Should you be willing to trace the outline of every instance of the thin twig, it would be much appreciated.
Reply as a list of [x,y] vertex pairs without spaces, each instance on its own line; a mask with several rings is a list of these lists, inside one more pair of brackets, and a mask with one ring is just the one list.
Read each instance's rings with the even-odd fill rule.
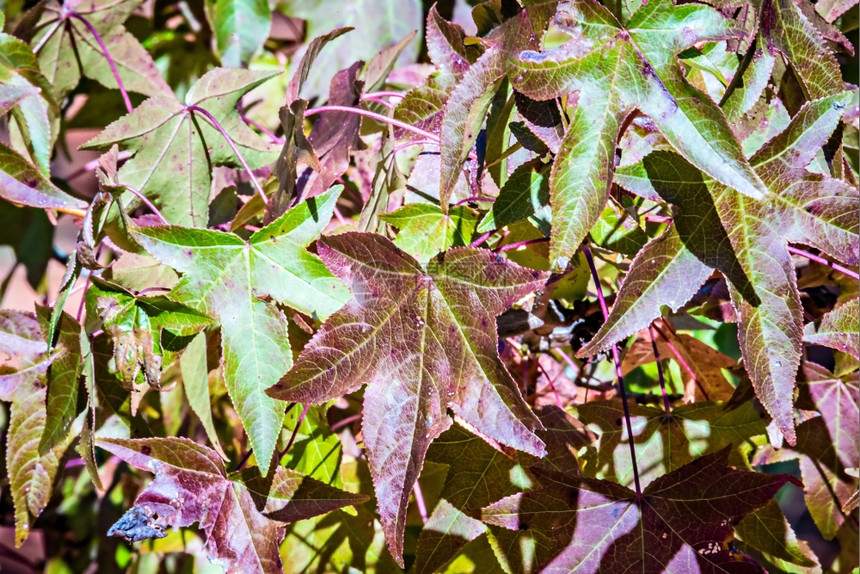
[[669,348],[678,364],[686,371],[702,394],[704,399],[708,402],[710,400],[707,392],[704,388],[691,367],[686,361],[667,335],[663,331],[661,327],[655,323],[654,326],[657,332]]
[[68,17],[74,18],[84,24],[84,25],[93,36],[99,45],[106,60],[107,61],[117,83],[126,107],[128,113],[133,113],[133,108],[128,93],[125,88],[115,63],[110,55],[106,46],[97,30],[94,27],[87,19],[78,13],[73,11],[66,12]]
[[401,99],[405,97],[405,94],[401,92],[391,91],[378,91],[376,92],[369,92],[361,95],[360,99],[364,100],[365,99],[385,97],[395,97]]
[[283,145],[285,141],[284,138],[281,138],[272,132],[264,126],[240,112],[240,118],[246,123],[256,128],[265,135],[274,143],[278,144]]
[[563,410],[563,406],[560,397],[555,387],[553,378],[551,378],[541,363],[538,356],[537,365],[543,374],[546,379],[555,398],[557,406]]
[[133,194],[139,199],[158,217],[161,222],[164,226],[170,225],[166,219],[151,201],[147,198],[139,191],[132,187],[127,185],[124,185],[125,188]]
[[359,413],[347,417],[331,425],[330,430],[334,432],[335,431],[341,428],[361,419],[362,415]]
[[287,445],[284,450],[279,453],[279,459],[288,453],[294,442],[298,433],[300,427],[308,411],[310,404],[306,404],[303,408],[289,441]]
[[423,523],[426,524],[428,521],[428,516],[427,509],[423,495],[418,480],[416,480],[414,487],[413,492],[415,496],[416,504],[421,518]]
[[[612,353],[621,397],[628,437],[636,493],[638,498],[642,496],[638,467],[635,450],[634,439],[628,402],[621,369],[621,363],[617,344],[612,346]],[[608,309],[603,295],[602,288],[591,251],[588,247],[583,247],[583,252],[588,262],[597,292],[598,299],[604,319],[608,318]]]
[[491,230],[482,235],[476,240],[470,243],[469,247],[475,248],[485,242],[494,232],[494,230]]
[[548,242],[550,238],[537,238],[525,240],[502,246],[497,249],[497,252],[503,252],[517,249],[521,247],[535,244],[539,244]]
[[817,263],[827,266],[848,276],[856,280],[860,280],[860,275],[853,271],[837,263],[828,260],[822,257],[794,247],[789,246],[788,249],[789,253],[807,258],[808,259]]
[[323,112],[332,111],[351,113],[371,118],[380,122],[395,126],[405,130],[410,131],[436,143],[440,143],[440,136],[426,131],[396,119],[373,112],[358,108],[343,106],[328,105],[306,110],[303,116],[307,117],[318,114]]
[[254,187],[261,197],[264,204],[268,204],[268,199],[261,185],[253,173],[251,169],[242,155],[239,151],[232,138],[218,121],[205,109],[196,105],[186,106],[186,110],[200,113],[222,136],[228,144],[236,156],[242,166],[248,174]]

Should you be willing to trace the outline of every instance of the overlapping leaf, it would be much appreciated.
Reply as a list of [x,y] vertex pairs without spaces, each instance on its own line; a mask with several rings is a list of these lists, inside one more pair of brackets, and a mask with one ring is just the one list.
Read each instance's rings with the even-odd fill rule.
[[[260,138],[242,120],[234,108],[242,95],[272,77],[273,73],[238,69],[216,68],[199,79],[187,92],[184,103],[170,97],[154,97],[145,101],[130,114],[114,122],[84,146],[89,149],[106,149],[115,144],[135,154],[118,171],[118,183],[131,186],[151,200],[171,224],[203,227],[207,224],[213,165],[241,166],[225,138],[205,114],[211,115],[227,133],[252,169],[268,164],[276,158],[277,147]],[[137,205],[137,200],[130,192],[122,196],[125,209]]]
[[57,106],[51,95],[50,85],[40,71],[38,61],[27,44],[5,33],[0,33],[0,117],[11,110],[27,152],[43,173],[48,176],[50,159],[55,136],[55,127],[51,125],[56,119]]
[[810,323],[804,327],[803,338],[805,343],[827,346],[860,358],[860,301],[853,299],[829,312],[821,318],[820,322]]
[[59,354],[49,353],[39,324],[34,316],[25,312],[1,311],[0,316],[0,347],[19,361],[19,369],[10,373],[8,368],[4,368],[0,377],[0,400],[12,403],[6,442],[7,475],[15,509],[15,545],[19,548],[27,538],[35,520],[47,505],[53,490],[53,482],[62,456],[72,437],[66,433],[41,454],[40,447],[47,425],[46,402],[49,370]]
[[[729,459],[732,464],[741,468],[749,468],[748,457],[755,444],[763,442],[766,426],[766,422],[750,403],[734,409],[725,408],[715,403],[700,402],[673,408],[670,413],[652,406],[630,405],[631,420],[641,483],[645,485],[665,474],[681,467],[699,456],[713,453],[730,446]],[[596,447],[598,451],[597,466],[587,471],[588,476],[611,480],[628,487],[633,486],[633,475],[622,403],[614,401],[593,401],[577,407],[577,415],[581,422],[598,435]]]
[[220,457],[213,451],[184,438],[148,438],[144,439],[103,439],[98,441],[98,446],[117,456],[132,466],[155,474],[155,479],[137,498],[133,507],[111,527],[108,534],[122,536],[133,541],[167,536],[167,528],[187,527],[199,522],[199,527],[206,535],[208,557],[229,571],[282,571],[278,548],[285,535],[284,524],[311,517],[365,501],[366,497],[342,491],[283,467],[277,467],[271,477],[262,477],[255,467],[229,476]]
[[392,554],[401,561],[405,512],[412,487],[421,470],[428,447],[452,423],[445,409],[449,408],[479,432],[497,442],[540,456],[545,445],[531,432],[541,426],[522,398],[515,384],[497,357],[494,317],[541,284],[541,274],[525,270],[485,250],[454,248],[429,262],[426,272],[418,263],[380,235],[349,233],[321,239],[318,249],[327,266],[350,286],[354,299],[332,316],[305,348],[293,368],[269,393],[284,400],[319,403],[341,396],[369,382],[364,398],[363,433],[375,486],[381,519]]
[[323,195],[300,204],[244,241],[238,236],[215,231],[171,226],[138,228],[133,236],[153,256],[183,274],[181,281],[169,294],[171,299],[217,318],[221,326],[225,381],[237,412],[249,435],[261,472],[266,473],[283,420],[284,403],[267,396],[264,391],[278,380],[292,365],[292,356],[287,335],[287,319],[276,303],[287,305],[315,317],[324,318],[340,307],[347,299],[346,289],[315,256],[305,250],[331,218],[340,190],[336,188]]
[[509,63],[509,74],[516,89],[533,99],[546,100],[579,92],[579,100],[553,167],[550,185],[554,220],[550,259],[556,267],[563,267],[602,212],[614,171],[616,143],[622,123],[636,109],[651,117],[663,135],[682,156],[715,179],[731,186],[752,197],[763,197],[764,187],[745,159],[722,114],[710,98],[687,83],[675,58],[677,53],[697,42],[735,37],[739,34],[730,21],[711,8],[698,5],[675,6],[668,0],[646,3],[623,27],[608,10],[589,0],[582,0],[560,9],[556,20],[573,38],[562,47],[539,53],[528,51],[513,57]]
[[230,67],[246,66],[252,57],[262,46],[268,37],[271,25],[271,15],[268,2],[264,0],[208,0],[205,5],[207,16],[215,33],[216,43],[222,65]]
[[462,247],[470,244],[477,224],[476,214],[466,206],[452,207],[446,215],[437,205],[414,203],[405,206],[393,212],[381,216],[380,218],[401,230],[394,241],[397,246],[413,256],[422,264],[426,264],[433,256],[452,247]]
[[[502,551],[511,571],[537,571],[547,573],[622,571],[634,564],[648,572],[761,572],[759,568],[747,558],[734,552],[725,542],[732,536],[733,522],[766,504],[792,477],[785,475],[768,475],[733,469],[728,466],[728,448],[696,460],[653,481],[640,495],[616,483],[537,469],[543,488],[503,499],[483,509],[483,520],[490,525],[496,537],[497,556]],[[533,555],[527,556],[519,543],[528,537],[533,537]]]
[[150,96],[169,97],[174,93],[162,78],[149,54],[131,33],[122,24],[143,2],[139,0],[66,0],[62,3],[51,0],[46,3],[36,26],[31,43],[39,60],[41,69],[53,87],[53,96],[60,100],[76,87],[82,74],[109,88],[118,88],[117,83],[108,60],[87,24],[99,35],[127,90]]

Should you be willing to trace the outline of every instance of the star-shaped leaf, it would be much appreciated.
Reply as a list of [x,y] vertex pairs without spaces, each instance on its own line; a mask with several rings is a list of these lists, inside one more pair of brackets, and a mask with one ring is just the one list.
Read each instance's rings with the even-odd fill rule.
[[[761,572],[755,564],[734,552],[726,543],[732,534],[735,521],[766,504],[782,486],[795,479],[787,475],[768,475],[734,469],[728,466],[728,448],[696,460],[655,480],[639,495],[616,483],[536,469],[544,488],[506,498],[485,508],[482,516],[498,539],[496,547],[511,550],[508,556],[522,559],[516,541],[532,536],[535,544],[532,570],[546,574],[606,572],[624,571],[633,565],[645,572]],[[521,562],[511,566],[518,572],[525,568]]]
[[51,95],[50,85],[39,69],[39,62],[27,44],[8,34],[0,33],[0,117],[10,110],[24,142],[22,153],[27,152],[45,176],[50,174],[50,158],[55,136],[55,128],[51,125],[56,119],[57,105]]
[[188,527],[199,521],[199,527],[206,535],[207,551],[211,560],[222,565],[229,572],[271,572],[283,570],[278,548],[285,535],[284,524],[326,513],[339,508],[364,502],[368,497],[342,491],[283,467],[277,467],[271,477],[264,477],[253,467],[240,473],[228,475],[220,458],[213,450],[183,438],[148,438],[144,439],[104,439],[97,441],[97,445],[135,467],[155,474],[155,478],[137,498],[133,507],[107,531],[109,535],[118,535],[132,541],[166,536],[169,528]]
[[853,299],[834,309],[822,317],[820,321],[805,325],[803,333],[803,339],[805,343],[827,346],[860,358],[860,301]]
[[509,60],[509,74],[516,89],[533,99],[546,100],[579,92],[578,102],[553,167],[550,182],[553,223],[550,260],[556,267],[563,267],[602,213],[614,173],[616,144],[622,124],[637,109],[650,117],[670,144],[691,163],[712,177],[752,197],[762,197],[766,189],[748,164],[721,111],[709,97],[687,83],[675,55],[698,42],[737,37],[740,31],[734,28],[732,22],[710,7],[692,4],[674,6],[670,0],[644,3],[622,26],[607,9],[590,0],[577,0],[560,9],[555,21],[573,37],[566,45],[539,53],[527,50]]
[[494,318],[523,296],[540,287],[544,275],[520,267],[488,251],[465,248],[453,248],[429,262],[426,269],[382,236],[365,233],[347,233],[321,239],[317,248],[327,267],[351,287],[353,298],[343,309],[333,314],[304,349],[293,368],[269,393],[283,400],[319,403],[350,393],[368,382],[364,397],[363,433],[375,486],[381,520],[392,554],[401,561],[406,509],[412,487],[421,470],[428,447],[452,423],[445,409],[449,408],[480,433],[499,443],[540,456],[545,447],[532,431],[542,427],[520,395],[517,386],[498,358]]
[[[236,110],[237,101],[247,92],[276,74],[240,69],[217,68],[210,71],[191,86],[183,103],[172,97],[154,97],[145,101],[131,113],[110,124],[107,128],[83,147],[90,149],[107,149],[116,144],[134,154],[118,171],[118,183],[133,187],[151,200],[171,224],[205,227],[208,221],[208,210],[211,187],[211,171],[213,165],[241,166],[228,143],[205,115],[210,114],[230,136],[252,170],[263,166],[275,160],[278,149],[255,134],[242,120]],[[137,200],[130,192],[122,196],[126,211],[137,205]]]
[[446,215],[436,204],[413,203],[396,210],[379,217],[400,230],[394,241],[395,245],[412,255],[422,264],[426,264],[433,256],[452,247],[470,245],[477,221],[476,213],[465,206],[452,207]]
[[348,295],[344,287],[315,256],[305,250],[329,221],[340,192],[339,187],[298,205],[270,224],[255,233],[246,241],[235,235],[214,231],[173,226],[140,228],[134,231],[134,237],[151,255],[183,274],[181,281],[168,295],[171,299],[217,318],[221,327],[225,382],[237,412],[249,435],[261,472],[266,473],[283,420],[284,404],[266,395],[264,391],[278,380],[293,364],[287,332],[287,319],[276,303],[287,305],[315,317],[325,318],[344,304]]
[[147,385],[156,388],[160,388],[162,366],[168,366],[175,358],[175,352],[183,349],[187,340],[177,340],[178,337],[188,337],[195,334],[212,323],[212,319],[207,315],[161,295],[150,297],[139,297],[117,284],[93,276],[93,285],[86,294],[89,317],[98,317],[102,320],[105,331],[113,341],[115,362],[119,377],[128,389],[135,393],[132,397],[132,414],[134,414]]
[[6,442],[6,462],[10,488],[15,509],[15,544],[18,548],[27,538],[35,520],[47,505],[53,491],[53,482],[62,456],[72,437],[68,432],[41,455],[40,448],[47,422],[46,400],[50,366],[60,356],[59,352],[50,353],[37,320],[33,315],[25,312],[3,310],[0,314],[0,348],[19,360],[20,367],[12,373],[8,367],[0,368],[0,400],[12,403]]
[[[669,414],[661,408],[633,404],[629,406],[641,483],[644,485],[690,462],[697,457],[712,453],[732,445],[729,455],[730,463],[741,468],[749,468],[748,457],[757,441],[761,443],[766,432],[766,419],[748,402],[733,410],[712,402],[701,402],[673,408]],[[576,408],[578,419],[599,437],[596,446],[598,454],[596,466],[585,471],[589,476],[616,481],[625,486],[633,486],[633,475],[623,408],[619,400],[606,401],[591,401]]]
[[96,38],[81,19],[85,19],[99,35],[116,67],[125,89],[149,96],[172,96],[172,90],[162,78],[149,54],[132,34],[125,29],[123,22],[144,2],[140,0],[65,0],[62,4],[54,0],[48,0],[36,26],[31,43],[39,59],[41,69],[53,87],[54,97],[60,100],[76,87],[82,74],[109,88],[118,87],[109,63]]

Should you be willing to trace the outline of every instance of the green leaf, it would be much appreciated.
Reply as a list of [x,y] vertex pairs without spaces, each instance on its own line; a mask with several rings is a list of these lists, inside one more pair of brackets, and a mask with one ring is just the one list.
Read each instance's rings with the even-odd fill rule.
[[13,203],[27,205],[43,209],[77,209],[81,210],[87,207],[86,203],[70,196],[58,188],[38,169],[12,149],[0,143],[0,196]]
[[805,343],[826,346],[852,355],[860,359],[860,300],[854,299],[839,306],[823,316],[820,321],[807,324],[803,331],[803,339]]
[[55,121],[58,108],[51,95],[50,85],[39,69],[39,62],[27,44],[9,35],[0,33],[0,112],[1,116],[11,109],[18,129],[31,157],[45,175],[50,174],[50,158],[56,133],[51,124]]
[[118,88],[115,78],[108,62],[97,41],[82,21],[66,15],[71,10],[86,19],[98,33],[115,64],[125,89],[149,96],[172,96],[173,92],[162,78],[149,54],[138,41],[122,24],[142,4],[142,0],[90,0],[85,3],[66,0],[62,5],[55,0],[48,0],[45,5],[37,24],[31,42],[40,64],[41,69],[53,87],[53,95],[59,101],[78,85],[81,74],[109,88]]
[[296,425],[302,409],[295,406],[286,417],[284,435],[292,437],[295,432],[294,441],[289,450],[281,459],[281,465],[300,472],[312,478],[338,488],[343,488],[340,470],[342,459],[342,449],[340,438],[330,430],[326,417],[326,405],[309,407],[297,430]]
[[502,188],[498,196],[488,212],[477,227],[477,232],[482,233],[501,228],[512,223],[529,217],[539,212],[549,204],[549,168],[537,159],[523,164],[514,170]]
[[[215,68],[199,79],[189,90],[183,103],[173,98],[156,97],[146,100],[131,113],[110,124],[103,132],[85,144],[85,149],[107,149],[116,144],[134,154],[118,171],[118,183],[131,186],[151,200],[171,224],[204,227],[208,221],[208,208],[211,189],[211,169],[213,165],[241,166],[225,139],[200,112],[189,108],[193,106],[204,109],[215,118],[231,137],[251,168],[258,168],[274,161],[278,149],[255,134],[242,120],[236,110],[237,101],[247,92],[272,77],[275,73],[237,69]],[[122,198],[125,211],[130,212],[140,202],[128,191]]]
[[669,0],[650,2],[637,11],[623,28],[608,10],[589,0],[580,0],[563,9],[560,18],[570,35],[583,38],[575,47],[564,46],[539,53],[524,51],[509,61],[509,74],[517,90],[534,99],[545,100],[580,92],[576,108],[554,164],[550,184],[554,223],[550,259],[554,267],[563,267],[602,212],[614,171],[616,142],[622,121],[636,108],[651,118],[664,136],[679,153],[704,172],[752,197],[762,197],[765,191],[763,184],[749,166],[722,113],[710,98],[687,83],[674,56],[696,42],[735,37],[738,32],[729,21],[710,7],[695,5],[673,6]]
[[454,207],[445,215],[437,205],[414,203],[405,206],[393,212],[380,216],[381,219],[400,229],[400,231],[394,241],[397,246],[416,258],[424,266],[434,256],[452,247],[467,246],[471,243],[478,217],[472,210],[465,206]]
[[151,255],[183,274],[181,281],[170,293],[170,298],[217,318],[221,326],[225,382],[237,412],[248,433],[262,473],[266,474],[283,419],[284,403],[267,396],[264,391],[278,380],[292,365],[292,356],[287,336],[287,318],[274,302],[281,303],[318,318],[325,318],[347,301],[346,289],[306,247],[328,223],[341,189],[337,187],[323,195],[301,203],[245,241],[235,235],[215,231],[171,226],[139,228],[133,232],[135,238]]
[[188,404],[200,420],[212,446],[222,459],[228,459],[221,446],[214,425],[210,398],[209,371],[207,365],[206,336],[203,332],[193,338],[179,360],[184,390],[188,400]]
[[542,427],[521,397],[513,380],[498,359],[494,318],[517,300],[540,286],[543,275],[520,267],[488,251],[456,247],[430,262],[426,269],[379,234],[347,233],[321,239],[317,249],[329,268],[352,287],[353,299],[341,310],[332,315],[303,350],[293,369],[268,392],[273,397],[305,403],[319,404],[356,390],[366,383],[362,428],[385,536],[395,559],[402,562],[406,508],[410,491],[421,470],[428,447],[451,423],[447,407],[486,437],[536,455],[543,455],[544,445],[532,431]]
[[230,67],[245,67],[252,57],[263,45],[269,35],[271,23],[271,16],[268,0],[207,0],[205,4],[206,13],[215,35],[216,44],[222,65]]
[[[39,445],[39,454],[43,456],[61,445],[67,445],[72,438],[72,422],[78,414],[78,396],[85,355],[89,347],[86,333],[75,319],[66,313],[62,313],[58,328],[57,353],[49,368],[46,404],[46,421]],[[52,312],[50,308],[37,305],[37,315],[42,332],[47,332]]]
[[139,297],[124,288],[96,277],[91,277],[92,285],[86,294],[88,317],[98,317],[102,320],[105,331],[113,342],[115,363],[120,379],[132,393],[132,414],[136,414],[137,406],[148,387],[160,389],[162,367],[170,364],[174,358],[174,353],[184,347],[183,343],[176,344],[173,340],[177,337],[190,337],[212,323],[211,317],[161,295],[153,297]]
[[27,538],[35,520],[47,505],[53,491],[53,482],[61,458],[71,439],[70,435],[43,455],[38,451],[47,422],[46,397],[49,369],[57,354],[49,354],[38,323],[32,314],[18,311],[1,311],[0,316],[0,347],[20,360],[20,369],[10,374],[5,368],[0,375],[0,400],[12,402],[11,411],[6,441],[6,460],[9,483],[15,510],[15,547],[20,547]]
[[230,571],[278,571],[283,568],[277,548],[284,536],[284,523],[304,519],[365,501],[367,497],[344,492],[282,467],[277,467],[270,477],[261,476],[256,467],[228,476],[223,463],[214,451],[183,438],[148,438],[144,439],[104,439],[97,441],[97,445],[139,469],[155,473],[155,478],[137,498],[133,507],[108,530],[108,535],[118,535],[134,541],[150,538],[163,538],[168,528],[187,527],[199,522],[199,528],[205,532],[210,560],[220,563]]
[[794,571],[799,572],[820,571],[820,565],[809,556],[815,556],[807,547],[806,551],[799,545],[794,531],[780,508],[779,504],[774,499],[760,509],[742,519],[735,528],[735,535],[746,544],[762,552],[770,559],[784,561],[792,565],[803,567]]
[[634,258],[621,286],[609,316],[589,343],[577,352],[577,356],[586,357],[608,349],[611,345],[647,327],[653,320],[661,315],[661,305],[667,305],[674,311],[678,311],[696,292],[711,274],[712,269],[701,261],[685,246],[676,226],[672,226],[662,236],[651,241],[640,250]]

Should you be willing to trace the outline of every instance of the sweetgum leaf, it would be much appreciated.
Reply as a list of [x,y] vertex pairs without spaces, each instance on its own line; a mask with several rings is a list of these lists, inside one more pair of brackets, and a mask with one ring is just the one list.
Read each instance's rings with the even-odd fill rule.
[[517,16],[510,18],[493,31],[486,40],[488,48],[468,69],[452,91],[446,105],[441,127],[440,159],[441,163],[439,196],[443,210],[447,210],[449,200],[459,177],[462,166],[478,136],[493,98],[505,73],[508,54],[514,50],[522,50],[535,44],[535,37],[527,14],[524,10]]
[[[633,563],[646,572],[761,572],[760,568],[727,547],[726,541],[733,533],[732,523],[766,504],[784,484],[796,479],[787,475],[768,475],[733,469],[728,466],[728,448],[694,461],[653,481],[639,498],[634,492],[616,483],[542,470],[535,471],[541,478],[543,488],[503,499],[485,508],[482,516],[497,538],[496,549],[508,550],[508,560],[520,558],[517,541],[532,536],[536,545],[533,571],[548,573],[623,571]],[[509,564],[516,571],[523,571],[524,563]]]
[[449,468],[440,495],[440,500],[419,536],[416,555],[416,571],[421,572],[435,572],[451,561],[460,549],[486,529],[479,521],[483,507],[503,497],[511,495],[535,483],[528,469],[534,465],[560,472],[579,473],[579,464],[574,453],[589,444],[586,434],[565,412],[553,406],[538,408],[537,414],[545,428],[535,433],[546,443],[547,455],[541,459],[514,452],[501,452],[479,437],[470,434],[458,426],[453,427],[441,435],[431,446],[426,460]]
[[817,153],[827,142],[853,97],[849,91],[806,103],[782,132],[768,141],[749,161],[773,194],[768,197],[773,203],[773,217],[780,220],[779,228],[786,240],[810,244],[850,265],[857,265],[860,260],[860,195],[856,187],[834,178],[807,171],[807,167]]
[[814,555],[807,547],[805,551],[799,544],[794,531],[776,501],[772,500],[760,509],[742,519],[735,528],[735,532],[738,538],[751,547],[764,553],[768,558],[804,568],[803,572],[821,572],[820,565],[813,559]]
[[650,2],[637,11],[623,27],[606,8],[588,0],[579,0],[560,10],[557,19],[573,38],[568,44],[540,53],[527,51],[509,59],[509,74],[516,89],[533,99],[547,100],[580,91],[579,100],[554,164],[550,185],[554,220],[550,259],[554,266],[562,268],[602,212],[614,172],[616,143],[622,123],[636,109],[649,116],[672,146],[690,162],[717,180],[725,183],[752,197],[762,197],[766,189],[749,166],[722,113],[710,98],[686,82],[675,55],[697,42],[736,37],[739,32],[730,21],[710,7],[695,5],[674,6],[669,0]]
[[221,458],[227,461],[227,456],[223,451],[215,429],[213,419],[207,362],[207,342],[205,333],[200,333],[193,338],[180,359],[180,369],[184,390],[191,408],[199,418],[212,445]]
[[3,310],[0,314],[0,347],[7,353],[18,358],[21,367],[15,372],[9,374],[7,369],[0,376],[0,400],[11,402],[11,412],[6,441],[6,460],[9,483],[15,510],[15,546],[20,547],[27,538],[34,522],[47,505],[53,491],[53,482],[61,458],[72,437],[68,433],[65,438],[42,455],[39,448],[47,423],[46,398],[49,368],[58,355],[49,351],[36,318],[30,313]]
[[501,228],[511,223],[527,218],[543,209],[549,202],[549,194],[548,167],[538,160],[534,160],[525,163],[515,169],[503,186],[498,197],[486,215],[477,227],[477,232],[482,233]]
[[807,387],[827,430],[837,455],[845,468],[857,468],[860,457],[860,394],[856,372],[843,378],[836,377],[826,369],[814,363],[806,362],[803,367]]
[[17,152],[0,142],[0,196],[13,203],[27,205],[42,209],[85,209],[88,204],[67,194],[58,188],[37,168],[31,164]]
[[61,100],[78,85],[81,74],[113,89],[118,88],[114,75],[98,43],[82,21],[65,15],[69,12],[75,12],[85,18],[99,34],[115,64],[124,86],[127,90],[154,97],[171,97],[174,93],[162,78],[149,54],[132,34],[122,24],[143,2],[139,0],[66,0],[62,4],[54,0],[49,0],[45,5],[37,24],[31,43],[39,59],[41,69],[53,87],[54,98]]
[[823,316],[820,321],[805,325],[803,333],[803,339],[805,343],[827,346],[850,354],[860,359],[860,301],[854,299],[839,306]]
[[799,80],[805,99],[816,99],[836,94],[843,90],[842,76],[838,62],[821,34],[803,13],[799,4],[790,0],[764,0],[761,5],[762,36],[785,56]]
[[184,438],[148,438],[144,439],[100,439],[96,445],[135,467],[155,474],[155,478],[137,498],[133,507],[108,530],[108,535],[118,535],[132,541],[167,536],[167,528],[188,527],[197,522],[205,534],[209,557],[229,571],[282,571],[278,548],[285,534],[284,524],[319,515],[342,507],[362,503],[366,497],[341,491],[283,467],[277,467],[271,477],[264,477],[254,468],[228,476],[220,457],[212,450]]
[[319,55],[321,50],[329,43],[342,35],[352,31],[353,27],[337,28],[327,33],[315,37],[307,46],[291,78],[287,88],[286,99],[286,103],[288,106],[298,99],[303,86],[309,75],[316,59]]
[[[276,158],[277,147],[256,135],[242,120],[236,110],[237,101],[247,92],[275,75],[271,72],[218,68],[208,72],[190,87],[183,103],[171,97],[154,97],[145,101],[131,113],[110,124],[97,136],[85,144],[85,149],[107,149],[116,144],[134,154],[118,171],[118,183],[132,186],[152,201],[171,224],[205,227],[208,222],[208,210],[211,187],[211,169],[213,165],[240,166],[228,143],[200,112],[188,108],[194,106],[204,109],[215,118],[230,136],[252,169],[269,164]],[[123,195],[122,201],[126,212],[138,204],[138,200],[129,192]]]
[[217,48],[222,65],[235,68],[247,66],[251,58],[262,46],[268,37],[271,25],[271,14],[267,0],[207,0],[205,4],[206,14],[214,32]]
[[340,187],[298,205],[270,224],[255,233],[246,241],[235,235],[214,231],[173,226],[139,228],[133,232],[136,240],[153,256],[184,275],[170,294],[171,299],[217,318],[221,326],[225,382],[237,412],[248,433],[262,473],[268,473],[269,464],[283,420],[284,404],[267,396],[264,391],[279,379],[292,365],[292,357],[287,336],[287,320],[275,301],[316,317],[324,318],[340,307],[347,299],[346,289],[315,256],[305,250],[329,221],[340,192]]
[[523,400],[515,383],[498,359],[494,318],[523,296],[540,287],[543,275],[520,267],[488,251],[456,247],[429,262],[426,270],[381,235],[362,233],[347,233],[321,239],[318,245],[320,256],[332,272],[348,284],[354,296],[344,308],[331,316],[303,350],[291,371],[267,392],[276,398],[306,403],[321,403],[354,391],[367,382],[362,427],[383,526],[391,552],[401,562],[406,509],[412,486],[420,473],[429,444],[451,425],[446,407],[484,435],[500,443],[540,456],[545,446],[532,432],[541,425]]
[[428,56],[439,71],[438,84],[446,91],[461,81],[478,54],[478,50],[473,46],[467,47],[464,42],[466,34],[460,25],[449,22],[440,16],[434,3],[428,14],[426,24],[426,39]]
[[139,403],[148,386],[159,389],[163,365],[168,366],[174,358],[174,351],[179,350],[171,347],[171,339],[178,337],[187,337],[195,334],[213,322],[208,315],[173,301],[162,295],[151,297],[139,297],[120,286],[93,276],[91,288],[86,293],[88,317],[99,317],[114,346],[114,358],[119,377],[128,389],[132,391],[132,415],[136,412]]
[[[636,452],[641,481],[644,485],[690,462],[697,457],[712,453],[730,446],[729,457],[730,463],[741,468],[749,468],[748,457],[754,445],[766,433],[766,422],[750,402],[733,409],[728,409],[716,403],[700,402],[673,408],[668,415],[662,408],[630,404],[631,422],[636,443]],[[585,470],[588,476],[615,481],[632,488],[633,478],[626,427],[623,423],[624,415],[620,400],[593,401],[577,407],[577,418],[598,436],[597,446],[597,467]]]
[[26,43],[5,33],[0,33],[0,109],[0,116],[11,110],[30,156],[45,175],[50,175],[50,157],[56,133],[51,124],[55,117],[58,108],[51,95],[50,85],[39,69],[39,62]]
[[400,230],[393,243],[417,259],[421,264],[426,265],[429,260],[437,254],[450,248],[468,246],[471,242],[477,221],[477,215],[465,205],[451,208],[446,215],[437,205],[418,203],[413,203],[379,217]]

